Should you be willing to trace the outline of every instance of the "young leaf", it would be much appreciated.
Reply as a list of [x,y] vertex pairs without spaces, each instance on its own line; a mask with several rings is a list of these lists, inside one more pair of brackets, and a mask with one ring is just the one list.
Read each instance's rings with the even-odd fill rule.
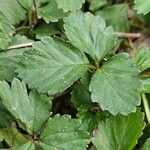
[[61,149],[68,150],[66,149],[79,150],[84,150],[87,148],[89,141],[90,136],[89,135],[87,132],[80,130],[79,129],[79,128],[81,124],[80,120],[76,119],[71,119],[71,116],[67,115],[62,116],[56,115],[55,117],[49,120],[41,134],[40,139],[40,146],[44,149],[54,150],[55,149]]
[[90,10],[94,10],[94,11],[106,5],[107,5],[107,0],[92,0],[90,6]]
[[58,7],[58,8],[63,9],[64,12],[68,12],[69,11],[73,12],[80,9],[81,8],[83,3],[85,3],[85,0],[56,0]]
[[34,44],[33,46],[33,50],[26,53],[25,54],[25,59],[21,62],[24,64],[20,67],[19,72],[19,77],[23,78],[24,81],[29,84],[30,87],[35,87],[41,92],[46,92],[50,95],[58,93],[63,91],[69,87],[72,83],[78,79],[87,71],[88,67],[88,61],[85,55],[68,43],[64,42],[64,41],[57,38],[53,39],[49,37],[44,37],[41,41]]
[[150,139],[148,139],[144,144],[144,146],[140,149],[143,150],[149,150],[150,148]]
[[128,21],[127,23],[128,19],[127,21],[128,9],[128,5],[126,4],[114,4],[116,5],[109,6],[104,9],[100,11],[96,12],[96,15],[99,15],[104,18],[107,24],[113,26],[115,30],[119,32],[119,31],[122,32],[127,32],[128,30]]
[[150,68],[150,50],[146,47],[142,45],[141,46],[137,48],[135,58],[134,59],[137,65],[141,71],[141,72],[149,68]]
[[0,50],[4,50],[8,47],[12,40],[14,32],[15,34],[15,30],[14,28],[11,24],[9,20],[7,19],[5,15],[2,15],[4,14],[0,12]]
[[134,7],[138,14],[142,14],[141,13],[145,15],[149,13],[150,11],[150,0],[143,0],[145,1],[141,0],[134,0],[135,6],[136,7]]
[[99,103],[102,110],[107,110],[114,115],[117,115],[118,113],[126,115],[136,110],[136,106],[140,105],[140,92],[141,85],[140,81],[137,77],[139,71],[131,60],[124,54],[118,54],[117,56],[113,57],[110,61],[105,64],[99,69],[96,72],[93,76],[93,77],[90,84],[90,90],[92,93],[92,100],[93,102],[97,102]]
[[20,21],[24,20],[26,17],[25,13],[27,12],[20,6],[16,0],[0,0],[0,10],[8,19],[9,21],[10,19],[11,24],[16,24],[20,23]]
[[83,104],[88,104],[92,103],[90,93],[86,87],[80,82],[79,82],[73,90],[71,94],[71,100],[76,107],[80,107],[82,103]]
[[139,111],[135,112],[137,113],[132,113],[127,116],[118,115],[114,117],[114,116],[111,117],[104,122],[100,122],[97,130],[95,131],[93,140],[93,144],[96,146],[97,150],[120,150],[118,149],[125,150],[132,150],[136,144],[138,139],[142,134],[142,131],[144,127],[144,123],[143,121],[144,117],[142,113]]
[[28,98],[27,90],[25,84],[17,79],[14,79],[12,83],[11,89],[7,82],[3,81],[4,82],[0,81],[0,95],[3,101],[2,101],[3,103],[12,114],[18,119],[22,121],[26,126],[29,133],[31,133],[35,131],[41,127],[46,120],[47,120],[51,113],[50,112],[51,103],[49,102],[46,97],[40,95],[38,92],[33,91],[32,90]]
[[150,77],[142,77],[140,78],[142,83],[142,87],[141,91],[144,93],[150,93]]
[[43,18],[46,22],[46,23],[53,22],[57,22],[59,18],[60,19],[62,18],[66,15],[65,14],[62,10],[57,8],[57,4],[56,4],[55,0],[51,0],[46,6],[41,7],[38,9],[38,13],[39,17]]
[[106,27],[105,21],[100,16],[96,16],[96,17],[90,13],[86,13],[79,12],[75,13],[71,13],[68,17],[64,19],[65,25],[64,23],[65,32],[68,38],[72,43],[75,46],[82,51],[89,54],[94,60],[102,60],[106,55],[114,46],[116,42],[116,37],[115,39],[114,31],[112,27]]

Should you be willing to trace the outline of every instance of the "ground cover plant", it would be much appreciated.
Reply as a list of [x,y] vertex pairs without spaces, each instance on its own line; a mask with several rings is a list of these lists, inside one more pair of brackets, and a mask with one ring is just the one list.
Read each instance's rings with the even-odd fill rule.
[[150,0],[0,0],[0,149],[29,150],[133,150],[150,150],[150,108],[149,110],[150,91]]

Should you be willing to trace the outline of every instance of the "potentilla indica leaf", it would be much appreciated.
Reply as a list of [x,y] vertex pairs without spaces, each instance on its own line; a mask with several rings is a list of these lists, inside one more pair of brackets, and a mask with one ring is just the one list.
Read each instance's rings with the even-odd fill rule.
[[71,119],[71,116],[67,115],[63,115],[63,116],[56,115],[54,118],[50,118],[42,132],[40,138],[40,145],[43,149],[48,150],[60,150],[58,149],[67,150],[86,150],[90,141],[90,136],[88,132],[80,130],[79,127],[81,126],[82,122],[78,119]]
[[149,13],[150,11],[150,0],[134,0],[135,5],[134,8],[137,12],[138,14],[142,14],[145,15]]
[[135,65],[132,60],[129,59],[127,55],[123,54],[118,54],[111,59],[99,69],[97,70],[93,76],[89,87],[91,92],[92,100],[94,102],[98,102],[102,110],[108,110],[111,114],[116,115],[119,113],[122,114],[126,115],[136,110],[136,106],[140,106],[140,92],[141,84],[140,80],[137,76],[139,72],[139,71]]
[[23,123],[24,123],[29,133],[32,133],[38,130],[43,124],[47,120],[51,113],[50,108],[51,110],[51,103],[47,98],[46,96],[42,95],[35,91],[34,90],[30,92],[29,96],[28,96],[26,87],[24,82],[19,81],[21,80],[15,79],[14,79],[12,83],[11,88],[8,83],[4,81],[0,81],[0,96],[2,99],[3,104],[4,104],[11,113],[13,115]]
[[65,32],[68,38],[72,43],[75,46],[82,51],[90,55],[94,60],[99,61],[103,59],[113,48],[116,42],[116,39],[114,31],[112,27],[111,26],[107,27],[103,18],[99,16],[95,16],[88,12],[89,13],[75,12],[77,13],[72,13],[67,17],[64,20],[65,25],[64,23]]
[[11,23],[7,18],[1,11],[0,14],[0,50],[6,50],[9,45],[12,41],[13,37],[14,32],[15,34],[15,29],[11,24]]
[[26,18],[26,10],[22,7],[21,7],[17,1],[18,0],[0,0],[0,12],[2,12],[8,19],[13,25],[21,23],[19,22],[23,20]]
[[26,53],[25,54],[25,59],[23,60],[19,70],[19,77],[21,77],[25,82],[29,84],[30,87],[34,87],[38,89],[39,92],[46,93],[46,92],[50,95],[63,92],[66,89],[84,74],[87,70],[89,65],[88,66],[89,63],[85,55],[77,49],[68,43],[60,39],[56,38],[53,39],[49,37],[44,37],[40,42],[36,42],[33,46],[33,50]]
[[112,116],[104,122],[100,122],[97,130],[95,130],[94,134],[93,143],[96,147],[97,150],[132,150],[135,146],[139,137],[142,135],[142,131],[145,125],[143,121],[144,119],[144,115],[139,110],[135,113],[132,113],[127,116],[118,115],[114,117],[115,116]]
[[68,12],[69,11],[73,12],[80,9],[81,8],[83,3],[85,3],[85,0],[56,0],[58,7],[58,8],[63,9],[64,12]]

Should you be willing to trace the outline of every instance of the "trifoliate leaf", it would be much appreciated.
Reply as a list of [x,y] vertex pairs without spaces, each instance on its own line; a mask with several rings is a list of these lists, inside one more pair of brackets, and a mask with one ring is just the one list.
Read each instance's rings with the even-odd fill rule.
[[132,150],[136,144],[138,139],[142,134],[142,130],[144,126],[144,122],[143,121],[144,117],[142,113],[138,111],[136,113],[132,113],[127,116],[118,115],[114,117],[115,116],[110,117],[110,119],[106,119],[106,121],[104,122],[100,122],[98,128],[95,132],[94,134],[93,143],[96,147],[97,150],[120,150],[118,149],[125,150]]
[[27,129],[29,133],[31,133],[40,128],[46,120],[47,120],[51,113],[50,112],[51,104],[47,99],[46,97],[39,94],[38,92],[33,91],[32,90],[28,98],[27,90],[25,84],[17,79],[14,79],[12,83],[11,89],[7,82],[3,81],[4,82],[0,81],[0,95],[3,101],[2,101],[3,103],[7,108],[16,118],[20,120],[25,124]]
[[146,93],[150,93],[150,77],[142,77],[140,78],[142,83],[142,87],[141,92]]
[[63,9],[64,12],[68,12],[69,11],[73,12],[80,9],[81,8],[83,3],[85,3],[85,0],[56,0],[58,7],[58,8]]
[[117,115],[118,113],[126,115],[136,110],[136,106],[140,105],[140,93],[141,83],[137,76],[139,72],[139,71],[131,60],[124,54],[119,54],[111,59],[99,69],[96,72],[93,76],[93,77],[90,84],[90,90],[92,93],[92,101],[94,102],[98,102],[102,110],[107,110],[114,115]]
[[150,12],[150,0],[143,0],[145,1],[141,0],[134,0],[135,6],[136,7],[134,7],[138,14],[142,14],[141,13],[144,15],[145,15]]
[[90,104],[92,102],[91,99],[90,93],[86,87],[81,83],[79,82],[73,90],[71,94],[71,100],[76,107],[82,106],[80,105],[82,104]]
[[17,0],[0,0],[0,12],[2,12],[8,19],[13,24],[18,24],[20,21],[25,19],[26,17],[26,11],[18,4]]
[[90,6],[90,10],[94,10],[94,11],[106,5],[107,5],[107,0],[92,0]]
[[81,126],[81,121],[77,119],[71,119],[71,116],[66,115],[62,116],[61,116],[58,115],[53,118],[49,120],[42,132],[40,138],[40,145],[43,149],[47,150],[60,150],[58,149],[67,150],[71,149],[74,150],[86,150],[86,149],[88,146],[90,136],[89,136],[88,132],[87,132],[80,130],[79,131],[80,124]]
[[68,38],[72,43],[75,46],[82,51],[89,54],[94,60],[101,60],[108,54],[110,50],[114,47],[116,40],[114,33],[114,31],[112,27],[106,27],[105,21],[100,16],[96,16],[96,17],[90,13],[86,13],[76,12],[78,13],[73,13],[68,16],[68,17],[64,19],[65,25],[64,23],[65,32]]
[[149,150],[150,148],[150,139],[148,139],[144,144],[142,148],[140,149],[143,150]]
[[96,15],[99,15],[104,18],[107,24],[113,26],[115,30],[119,32],[119,31],[122,32],[127,32],[128,30],[128,21],[127,23],[128,19],[127,21],[128,9],[128,5],[126,4],[114,4],[116,5],[109,6],[104,9],[100,11],[96,12]]
[[143,71],[149,68],[150,68],[150,50],[146,47],[142,45],[141,46],[137,48],[135,58],[134,59],[137,65],[141,71]]
[[[0,12],[0,50],[4,50],[8,47],[12,40],[14,32],[15,34],[15,30],[14,28],[11,24],[9,20],[7,19],[5,15],[2,15],[4,14]],[[1,7],[1,3],[0,5]]]
[[59,18],[60,19],[62,18],[66,15],[65,14],[62,10],[57,8],[57,4],[56,4],[55,0],[51,0],[46,6],[41,7],[38,9],[38,13],[39,17],[44,19],[46,22],[46,23],[53,22],[57,22]]
[[30,87],[36,87],[39,91],[43,93],[47,92],[50,95],[58,93],[63,91],[69,87],[72,83],[78,79],[87,71],[88,67],[88,61],[84,54],[78,50],[68,43],[64,42],[64,41],[57,38],[53,39],[49,37],[44,37],[41,41],[34,44],[33,46],[33,50],[26,53],[25,54],[25,59],[21,61],[24,65],[20,66],[19,73],[19,77],[21,77],[25,82],[29,84]]

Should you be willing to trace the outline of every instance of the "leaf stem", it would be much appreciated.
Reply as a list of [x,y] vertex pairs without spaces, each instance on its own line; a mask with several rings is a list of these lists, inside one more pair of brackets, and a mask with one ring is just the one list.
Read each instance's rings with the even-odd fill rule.
[[19,44],[10,46],[6,49],[9,49],[7,50],[20,48],[31,47],[32,46],[34,42],[28,42],[30,43]]
[[145,111],[148,123],[150,123],[150,111],[148,101],[145,94],[142,94],[142,99]]
[[115,33],[118,37],[131,38],[139,38],[141,35],[141,33],[129,33],[119,32],[115,32]]

